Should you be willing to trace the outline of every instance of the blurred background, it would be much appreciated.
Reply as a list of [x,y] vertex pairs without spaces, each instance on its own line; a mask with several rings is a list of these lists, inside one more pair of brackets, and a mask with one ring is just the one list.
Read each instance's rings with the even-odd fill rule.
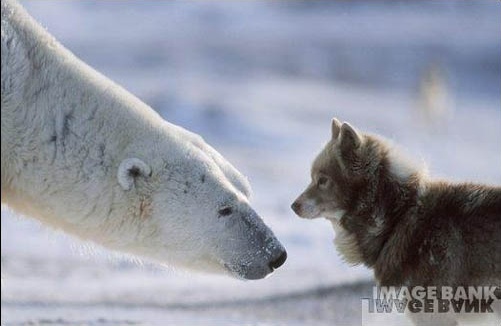
[[[274,275],[262,281],[248,282],[154,266],[73,240],[2,208],[1,230],[2,264],[2,319],[4,325],[127,325],[131,324],[166,325],[361,325],[361,297],[370,295],[373,274],[363,267],[350,267],[341,260],[333,245],[334,232],[326,220],[305,221],[296,217],[288,206],[309,182],[310,163],[329,137],[331,117],[350,122],[361,130],[377,133],[395,141],[410,157],[428,164],[431,176],[501,185],[501,4],[497,1],[303,1],[243,2],[119,1],[110,2],[80,1],[21,1],[28,11],[77,56],[139,97],[169,121],[200,134],[250,179],[254,191],[252,203],[288,249],[289,259]],[[396,316],[388,324],[402,325],[407,321]]]

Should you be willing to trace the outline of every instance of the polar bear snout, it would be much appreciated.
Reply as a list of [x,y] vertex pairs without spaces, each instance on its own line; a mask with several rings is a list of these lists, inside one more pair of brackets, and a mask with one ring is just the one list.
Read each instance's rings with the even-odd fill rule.
[[240,262],[237,266],[226,266],[233,274],[237,274],[238,277],[249,280],[258,280],[267,277],[284,264],[287,258],[287,254],[286,250],[278,240],[274,236],[267,239],[265,247],[261,249],[259,254],[250,259],[244,259],[244,263]]
[[241,264],[236,268],[226,264],[226,268],[233,274],[241,278],[248,280],[257,280],[262,279],[270,275],[278,268],[282,266],[285,262],[287,258],[287,253],[285,249],[280,246],[280,249],[276,250],[267,260],[255,261],[251,263],[247,263]]

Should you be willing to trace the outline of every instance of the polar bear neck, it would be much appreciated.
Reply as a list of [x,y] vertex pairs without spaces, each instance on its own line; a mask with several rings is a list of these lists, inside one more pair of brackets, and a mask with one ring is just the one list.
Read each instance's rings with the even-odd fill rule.
[[[162,146],[171,146],[169,139],[174,143],[175,128],[166,128],[167,123],[161,119],[155,111],[126,91],[82,62],[61,45],[29,16],[21,6],[11,1],[2,1],[2,119],[1,123],[2,159],[2,202],[25,214],[36,217],[49,224],[86,238],[114,227],[114,223],[102,224],[109,221],[114,209],[117,194],[113,171],[124,157],[140,148],[145,155],[158,148],[155,144],[157,139],[162,139]],[[140,141],[148,138],[148,147]]]

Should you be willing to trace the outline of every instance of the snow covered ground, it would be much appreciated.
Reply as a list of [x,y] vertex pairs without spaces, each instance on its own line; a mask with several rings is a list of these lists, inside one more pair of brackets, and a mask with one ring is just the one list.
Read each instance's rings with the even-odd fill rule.
[[[334,235],[329,223],[323,220],[308,221],[296,218],[288,206],[308,182],[310,162],[329,136],[330,119],[335,116],[365,130],[378,133],[396,141],[411,157],[427,162],[432,176],[497,184],[501,184],[501,113],[500,106],[501,72],[500,3],[469,1],[442,3],[422,1],[411,5],[404,2],[181,2],[138,1],[104,2],[22,1],[30,13],[75,54],[140,97],[170,121],[199,133],[250,178],[254,192],[252,202],[288,249],[289,260],[270,278],[255,282],[244,282],[217,276],[203,275],[142,263],[71,239],[3,209],[1,223],[2,271],[2,323],[6,325],[135,325],[362,325],[360,298],[371,294],[372,274],[363,267],[350,267],[342,262],[331,243]],[[405,318],[392,317],[390,324],[404,325]],[[438,75],[432,82],[424,83],[430,74]],[[441,105],[445,110],[428,110]]]

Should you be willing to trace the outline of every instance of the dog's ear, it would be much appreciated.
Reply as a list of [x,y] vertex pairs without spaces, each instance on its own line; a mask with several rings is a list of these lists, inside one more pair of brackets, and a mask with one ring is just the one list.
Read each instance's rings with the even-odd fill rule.
[[332,140],[337,140],[337,139],[339,136],[341,128],[341,123],[338,119],[334,118],[333,117],[331,124],[331,128]]
[[123,189],[127,191],[131,189],[134,185],[137,179],[141,177],[150,177],[152,172],[151,167],[141,160],[137,158],[127,158],[121,162],[118,169],[117,176],[118,182]]
[[361,145],[362,139],[359,133],[349,124],[345,122],[344,122],[341,127],[340,134],[340,146],[342,150],[347,150],[356,149]]

